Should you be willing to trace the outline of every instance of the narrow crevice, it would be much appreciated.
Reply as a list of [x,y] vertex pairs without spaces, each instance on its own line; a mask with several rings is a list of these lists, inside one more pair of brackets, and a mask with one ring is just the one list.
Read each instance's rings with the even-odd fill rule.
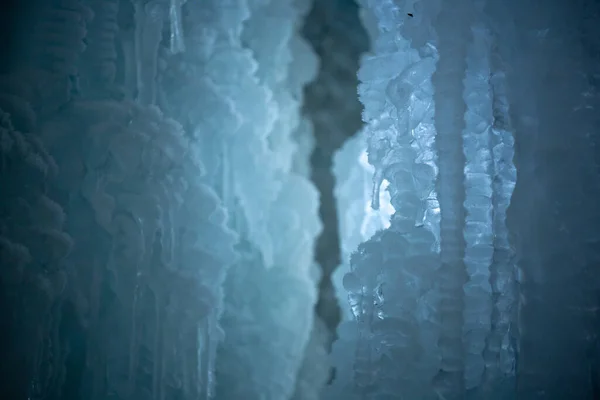
[[333,156],[338,149],[362,127],[361,106],[357,94],[357,76],[361,54],[368,50],[368,36],[361,23],[359,16],[359,8],[354,0],[335,0],[333,1],[315,1],[312,9],[305,21],[302,34],[312,46],[320,61],[320,68],[316,79],[305,88],[304,112],[314,125],[315,147],[311,157],[311,179],[320,193],[320,215],[323,225],[323,230],[316,243],[315,258],[322,271],[315,313],[330,333],[330,342],[325,344],[329,349],[335,337],[335,331],[341,319],[341,312],[330,277],[341,262],[340,237],[336,204],[334,193],[335,179],[333,172]]

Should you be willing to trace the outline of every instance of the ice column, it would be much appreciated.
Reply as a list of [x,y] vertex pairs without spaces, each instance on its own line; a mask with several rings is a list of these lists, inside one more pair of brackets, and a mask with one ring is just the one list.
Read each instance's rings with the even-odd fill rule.
[[464,236],[465,220],[464,204],[465,199],[464,182],[465,157],[463,153],[463,142],[461,134],[465,127],[465,118],[466,106],[463,97],[467,50],[471,34],[469,17],[471,13],[469,0],[459,0],[451,2],[445,2],[434,26],[437,32],[439,57],[436,73],[433,78],[435,106],[435,122],[437,133],[436,141],[439,160],[439,170],[437,186],[441,215],[440,225],[441,249],[440,290],[441,301],[439,310],[442,327],[442,335],[439,343],[443,365],[434,382],[435,389],[445,396],[452,398],[464,398],[464,380],[465,354],[462,338],[464,318],[463,312],[465,301],[465,294],[463,286],[465,282],[465,240]]
[[162,31],[165,14],[165,6],[161,0],[132,0],[135,10],[135,49],[137,72],[137,98],[140,103],[146,105],[154,104],[156,99],[156,84],[157,72],[158,50],[162,35]]
[[[465,298],[463,337],[463,343],[465,350],[465,383],[467,391],[480,385],[485,366],[484,359],[485,341],[489,337],[490,319],[492,312],[492,291],[490,283],[490,271],[494,250],[494,235],[492,198],[496,199],[493,192],[494,166],[492,159],[492,100],[489,82],[490,72],[490,35],[481,23],[475,23],[472,29],[474,39],[469,48],[467,59],[468,64],[464,84],[464,101],[468,107],[465,116],[466,125],[463,135],[463,148],[466,160],[465,172],[465,196],[464,207],[466,211],[464,234],[466,247],[465,252],[465,263],[468,279],[464,286]],[[481,7],[475,7],[480,12]]]
[[183,29],[182,20],[182,6],[188,0],[170,0],[169,8],[170,28],[171,41],[170,42],[170,49],[173,54],[181,52],[185,50],[185,46]]
[[[241,244],[243,258],[230,275],[226,284],[227,306],[223,317],[226,339],[219,352],[219,383],[217,393],[219,398],[288,399],[293,395],[309,337],[316,294],[312,277],[314,239],[320,229],[317,212],[317,191],[306,178],[292,172],[292,160],[297,147],[292,135],[300,122],[300,102],[296,95],[314,74],[314,54],[304,52],[306,47],[295,47],[300,53],[293,52],[291,45],[299,24],[300,12],[293,1],[248,1],[250,16],[241,30],[240,51],[253,65],[251,69],[242,67],[230,77],[232,85],[222,92],[233,100],[242,120],[239,135],[225,143],[229,148],[229,160],[225,160],[232,170],[233,196],[232,210],[237,214],[238,228],[244,239]],[[265,120],[253,113],[251,106],[266,108]],[[293,57],[307,62],[296,67],[306,71],[293,71],[291,62]],[[261,93],[263,102],[257,105],[256,91]],[[241,90],[233,85],[235,77],[242,86]]]
[[[438,299],[435,281],[439,264],[435,225],[438,213],[434,184],[437,171],[434,143],[435,134],[432,77],[437,59],[430,19],[438,11],[434,2],[426,2],[417,21],[409,21],[416,11],[412,3],[406,3],[401,7],[390,1],[365,1],[364,6],[378,22],[378,36],[371,56],[365,57],[359,72],[359,96],[365,106],[364,117],[368,139],[368,160],[376,169],[373,205],[377,207],[379,186],[385,179],[390,182],[388,189],[395,212],[389,229],[378,233],[360,247],[351,260],[352,272],[344,278],[345,287],[349,290],[358,327],[358,342],[355,359],[355,382],[364,398],[427,398],[434,395],[430,384],[440,367],[437,346],[439,338],[439,323],[435,309]],[[400,29],[404,36],[397,35]]]
[[[507,91],[505,55],[498,49],[497,35],[491,37],[493,46],[490,55],[490,76],[489,80],[492,98],[493,123],[490,131],[491,137],[493,181],[493,262],[490,269],[490,281],[493,297],[493,307],[491,315],[491,329],[487,338],[484,355],[486,366],[483,384],[483,389],[490,392],[497,392],[501,378],[513,378],[515,371],[516,351],[514,341],[516,333],[516,324],[511,324],[514,320],[517,303],[515,282],[516,276],[516,268],[514,264],[514,251],[509,240],[509,234],[506,222],[507,213],[516,181],[516,169],[513,163],[514,151],[514,142]],[[504,29],[508,30],[509,26],[505,25]]]
[[[217,189],[230,209],[237,202],[237,229],[242,230],[261,251],[267,265],[273,265],[273,248],[267,225],[269,205],[276,200],[282,182],[276,178],[277,170],[275,163],[266,161],[275,159],[276,152],[269,147],[268,133],[273,130],[278,106],[269,87],[261,83],[256,75],[258,64],[251,50],[243,47],[241,39],[243,23],[250,17],[248,2],[241,0],[227,2],[215,1],[189,1],[184,4],[185,37],[188,45],[183,57],[186,63],[166,70],[163,79],[166,85],[177,86],[176,90],[167,90],[170,103],[183,104],[172,111],[180,121],[185,122],[193,131],[193,135],[201,144],[203,159],[207,160],[208,179]],[[189,78],[182,83],[181,76]]]

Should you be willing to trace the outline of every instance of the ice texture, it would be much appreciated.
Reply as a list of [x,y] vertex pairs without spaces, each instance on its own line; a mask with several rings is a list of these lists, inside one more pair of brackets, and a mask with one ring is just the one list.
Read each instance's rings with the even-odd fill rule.
[[[316,298],[313,244],[321,227],[317,216],[318,194],[307,178],[313,123],[300,114],[303,86],[317,75],[318,61],[298,32],[311,0],[133,0],[133,21],[127,4],[118,0],[61,0],[36,3],[26,56],[16,56],[18,70],[0,78],[0,252],[2,301],[15,308],[3,318],[1,349],[5,378],[1,398],[59,398],[76,385],[82,399],[219,399],[312,400],[320,397],[327,370],[323,321],[312,320]],[[600,207],[600,63],[599,6],[597,0],[550,1],[546,0],[361,0],[363,22],[372,37],[372,52],[362,59],[358,94],[364,106],[364,129],[337,154],[335,167],[344,263],[335,279],[347,312],[334,348],[337,376],[331,400],[476,399],[576,400],[600,397]],[[322,111],[314,119],[336,136],[346,128]],[[116,100],[115,85],[125,84],[125,99]],[[344,54],[333,62],[343,76]],[[114,45],[120,40],[124,60]]]
[[[378,209],[380,185],[387,179],[395,212],[390,227],[362,245],[353,257],[352,271],[342,279],[358,324],[359,340],[356,350],[355,383],[363,393],[373,397],[393,394],[428,398],[432,396],[459,397],[467,390],[479,389],[485,376],[496,383],[499,377],[491,372],[501,369],[505,375],[514,359],[508,343],[508,328],[502,321],[510,320],[514,298],[511,291],[512,268],[504,217],[514,183],[514,167],[510,166],[511,133],[506,125],[500,133],[494,120],[501,120],[502,83],[491,83],[492,69],[492,40],[484,22],[472,25],[463,12],[471,6],[470,2],[444,5],[431,1],[409,2],[402,5],[385,2],[364,3],[365,21],[377,20],[379,30],[372,55],[365,57],[359,73],[359,95],[364,105],[369,161],[375,168],[372,204]],[[396,369],[383,373],[379,365],[386,353],[383,348],[394,348],[390,361],[411,364],[411,371]],[[479,2],[469,15],[483,21],[483,3]],[[404,333],[404,344],[383,333]],[[399,383],[391,384],[392,375]],[[410,11],[415,19],[405,17]],[[498,349],[494,340],[502,341]],[[404,353],[398,351],[408,345]]]
[[106,91],[106,86],[111,87],[114,83],[117,71],[117,58],[116,41],[119,30],[119,27],[117,19],[119,11],[119,0],[92,0],[89,4],[94,14],[92,21],[87,25],[87,34],[86,38],[87,46],[82,71],[82,81],[83,90],[89,89],[100,92]]
[[338,212],[342,263],[334,272],[332,279],[343,312],[341,324],[338,328],[338,338],[333,347],[331,356],[332,364],[336,371],[335,381],[325,389],[323,395],[325,399],[344,398],[350,400],[356,399],[352,384],[352,359],[357,343],[357,322],[355,317],[359,312],[357,307],[360,300],[361,282],[355,274],[351,274],[350,257],[360,244],[374,236],[378,231],[389,227],[394,210],[390,202],[390,193],[384,189],[380,192],[380,210],[373,210],[371,206],[371,194],[374,169],[367,161],[367,132],[363,130],[347,141],[336,153],[334,160],[334,173],[336,177],[335,193]]
[[[498,49],[498,35],[490,35],[491,44],[489,56],[490,64],[490,75],[489,82],[491,93],[493,122],[490,130],[492,167],[493,174],[492,195],[493,217],[492,223],[493,233],[493,260],[490,270],[490,283],[493,296],[493,306],[490,330],[483,355],[486,363],[483,385],[483,390],[490,393],[498,390],[498,383],[501,377],[510,382],[514,378],[516,370],[516,347],[514,341],[516,333],[515,315],[516,295],[516,271],[514,261],[514,249],[509,240],[509,232],[506,223],[507,212],[516,182],[516,169],[513,163],[514,149],[513,127],[511,121],[511,109],[508,98],[506,55]],[[509,30],[510,26],[505,26],[504,30]]]
[[179,53],[185,50],[185,45],[183,28],[182,17],[182,6],[188,0],[170,0],[169,7],[170,35],[170,49],[173,54]]
[[[207,180],[216,188],[228,207],[233,207],[234,198],[240,205],[239,211],[247,222],[241,229],[247,230],[256,245],[260,247],[267,265],[273,265],[273,247],[267,226],[269,204],[275,201],[281,185],[276,177],[276,166],[262,161],[275,157],[275,153],[269,146],[267,137],[275,123],[278,106],[269,87],[261,83],[256,76],[258,65],[251,50],[243,47],[241,41],[242,25],[251,16],[247,2],[241,0],[228,3],[214,1],[202,2],[187,2],[184,6],[186,10],[186,34],[189,45],[184,55],[188,61],[185,65],[184,75],[193,83],[180,83],[181,70],[167,70],[165,79],[177,88],[168,90],[167,96],[170,102],[183,101],[183,107],[173,111],[174,116],[192,126],[194,135],[201,145],[203,159],[207,159]],[[196,93],[205,93],[202,98],[197,98]]]
[[[222,334],[218,321],[223,305],[222,287],[228,267],[237,260],[233,247],[238,237],[227,225],[227,215],[216,193],[201,180],[203,169],[195,148],[178,123],[165,117],[160,110],[128,101],[119,102],[79,100],[63,113],[43,125],[41,135],[61,157],[61,168],[73,179],[62,188],[69,193],[68,210],[78,210],[80,218],[68,219],[68,230],[79,238],[65,263],[71,268],[81,264],[89,266],[88,270],[74,269],[71,279],[89,289],[77,293],[82,302],[81,317],[94,333],[90,336],[87,351],[92,361],[81,373],[91,378],[102,375],[103,385],[87,385],[81,389],[92,398],[109,393],[122,397],[152,398],[166,392],[185,397],[208,398],[213,394],[215,353]],[[80,135],[75,161],[69,144],[75,134]],[[86,120],[87,128],[82,131],[80,122]],[[102,303],[103,296],[111,298],[110,302]]]
[[[351,261],[351,271],[344,279],[358,326],[358,341],[355,360],[355,382],[358,392],[367,398],[401,398],[407,396],[421,398],[432,396],[431,381],[440,367],[437,343],[440,332],[436,312],[437,295],[434,285],[439,262],[436,222],[439,214],[434,186],[437,170],[434,142],[435,134],[432,77],[437,59],[437,53],[429,19],[411,26],[406,37],[398,37],[392,27],[406,23],[408,3],[401,7],[390,1],[365,2],[365,11],[378,21],[378,32],[372,54],[364,57],[359,74],[359,96],[365,107],[363,117],[368,138],[368,160],[375,168],[373,205],[377,206],[379,187],[384,180],[389,181],[388,189],[395,212],[389,229],[380,232],[361,245]],[[427,40],[417,45],[411,39],[424,33]]]
[[[211,1],[187,1],[183,6],[183,25],[186,43],[185,50],[180,56],[183,63],[169,62],[161,76],[165,105],[176,118],[184,122],[205,163],[206,173],[202,180],[218,192],[229,212],[231,227],[241,236],[238,246],[241,256],[225,281],[225,305],[220,321],[225,335],[216,355],[216,390],[213,394],[218,398],[246,398],[285,399],[293,396],[311,329],[316,292],[314,287],[313,242],[321,228],[317,214],[318,203],[316,190],[307,178],[293,169],[293,160],[306,165],[308,153],[305,149],[299,155],[294,135],[300,130],[302,135],[310,135],[310,123],[302,120],[300,112],[303,86],[315,76],[317,60],[298,34],[302,13],[308,10],[307,4],[295,1]],[[215,357],[206,359],[210,369]],[[313,387],[312,382],[303,382],[302,386]]]
[[[302,67],[300,68],[291,68],[287,76],[290,93],[299,103],[304,104],[304,86],[307,82],[311,82],[316,78],[318,69],[318,58],[309,43],[297,33],[291,37],[290,46],[292,56],[291,63]],[[298,125],[295,129],[293,135],[294,141],[296,142],[295,151],[293,155],[292,170],[304,177],[309,178],[311,172],[310,157],[314,149],[315,143],[313,123],[309,117],[305,115],[301,115]],[[297,0],[295,4],[298,10],[301,15],[308,13],[308,9],[312,3],[308,0]]]
[[[597,304],[598,279],[592,265],[597,265],[598,248],[589,243],[597,243],[597,205],[598,181],[596,137],[598,129],[596,114],[598,105],[597,82],[597,42],[588,22],[599,10],[592,2],[578,2],[576,8],[564,7],[560,2],[541,8],[541,2],[531,0],[523,3],[519,10],[507,10],[499,4],[489,5],[488,16],[497,23],[495,32],[499,37],[499,52],[511,67],[506,72],[511,121],[515,137],[514,163],[519,173],[507,219],[519,269],[518,351],[517,374],[519,378],[518,396],[538,399],[550,396],[557,398],[592,396],[592,390],[585,380],[591,365],[595,364],[598,356],[589,333],[597,329],[597,322],[589,326],[592,304]],[[502,30],[498,25],[514,20],[512,30]],[[530,18],[530,12],[535,12],[536,18]]]
[[334,173],[336,177],[336,184],[335,193],[339,215],[339,230],[341,235],[342,265],[335,271],[333,280],[339,294],[343,294],[340,298],[341,305],[346,311],[347,318],[352,316],[348,301],[347,291],[348,289],[344,283],[344,275],[350,271],[350,256],[357,248],[359,244],[370,239],[378,230],[389,228],[391,217],[395,211],[391,203],[390,194],[387,190],[388,181],[383,182],[384,187],[379,194],[380,210],[373,210],[371,194],[373,183],[374,168],[367,161],[366,141],[367,135],[365,131],[361,131],[347,141],[341,149],[337,151],[334,160]]
[[[464,170],[465,178],[465,192],[464,207],[466,211],[464,232],[465,246],[464,260],[468,279],[464,286],[464,309],[463,344],[465,351],[465,367],[464,377],[466,390],[474,389],[481,385],[485,367],[484,355],[487,340],[491,347],[490,336],[492,309],[492,288],[490,283],[495,280],[490,277],[494,254],[494,230],[493,221],[496,197],[493,186],[495,165],[492,153],[493,149],[492,136],[493,113],[492,106],[492,88],[489,82],[491,73],[490,58],[491,38],[484,24],[476,23],[472,27],[472,41],[468,49],[466,75],[464,81],[464,101],[467,107],[465,115],[465,128],[463,132],[463,149],[466,162]],[[475,16],[481,16],[481,7],[475,7]]]
[[166,13],[166,7],[162,0],[132,0],[135,10],[135,45],[137,88],[137,98],[140,103],[146,105],[150,105],[155,104],[156,98],[156,84],[157,72],[158,50],[162,35],[162,31]]
[[471,28],[470,21],[466,16],[470,15],[470,0],[459,0],[451,3],[444,2],[434,26],[437,34],[439,58],[433,80],[435,108],[436,144],[439,160],[439,170],[437,186],[440,209],[440,249],[441,267],[439,271],[441,304],[439,311],[442,324],[442,333],[439,344],[442,361],[442,366],[434,381],[434,389],[443,396],[464,397],[465,351],[462,340],[462,331],[465,320],[464,309],[466,299],[463,287],[466,281],[465,256],[465,240],[464,233],[465,225],[464,200],[465,160],[461,133],[465,127],[465,113],[467,108],[463,96],[467,49],[471,38]]
[[[299,16],[289,3],[251,2],[191,1],[184,4],[186,49],[182,56],[186,61],[183,73],[190,79],[182,84],[175,63],[165,71],[163,88],[170,101],[184,105],[171,111],[188,124],[206,162],[207,174],[203,179],[221,195],[232,217],[232,226],[239,232],[241,257],[225,283],[225,308],[221,320],[226,338],[217,354],[217,386],[215,396],[227,398],[289,398],[293,392],[310,328],[315,295],[312,278],[312,242],[319,230],[316,195],[313,187],[303,178],[291,172],[291,163],[296,149],[291,136],[300,123],[298,98],[293,97],[313,74],[289,71],[291,52],[289,46]],[[314,70],[315,61],[312,54],[299,53],[299,60],[307,60],[306,71]],[[280,37],[268,36],[268,30],[274,26],[289,33]],[[275,51],[289,54],[273,63],[270,57]],[[265,72],[274,68],[280,72],[275,82]],[[286,20],[274,18],[282,6],[286,11]]]
[[[592,382],[598,382],[597,322],[589,322],[597,301],[598,280],[590,273],[598,258],[598,235],[593,232],[600,214],[591,199],[598,194],[597,119],[591,116],[598,108],[597,52],[600,47],[590,21],[599,14],[597,7],[585,0],[577,3],[577,10],[556,3],[528,0],[516,7],[501,1],[363,1],[366,28],[377,38],[361,66],[359,96],[365,107],[363,115],[368,144],[368,159],[375,169],[372,202],[376,209],[381,185],[387,179],[395,212],[390,226],[359,246],[341,283],[348,293],[357,328],[354,384],[363,398],[522,398],[549,399],[591,396],[597,383],[583,383],[591,368]],[[348,239],[359,235],[357,212],[346,226]]]
[[[13,312],[7,313],[3,333],[8,340],[1,344],[7,368],[3,371],[29,376],[37,385],[29,390],[27,394],[38,394],[48,388],[45,364],[53,358],[43,340],[48,335],[53,335],[58,324],[57,318],[51,317],[52,306],[65,292],[67,281],[67,272],[63,259],[72,251],[73,241],[65,228],[66,220],[65,210],[44,189],[49,179],[54,179],[58,173],[56,162],[36,135],[28,131],[21,132],[25,127],[18,113],[6,111],[14,108],[4,99],[0,114],[0,183],[2,187],[3,205],[0,214],[0,262],[2,266],[0,274],[4,299],[12,299]],[[24,387],[19,387],[20,379],[14,379],[3,384],[2,392],[9,394],[23,392]],[[32,324],[24,316],[45,322],[39,325]],[[40,349],[37,353],[31,354],[31,348]],[[28,281],[28,290],[22,290]],[[31,359],[29,363],[22,362],[27,358]]]

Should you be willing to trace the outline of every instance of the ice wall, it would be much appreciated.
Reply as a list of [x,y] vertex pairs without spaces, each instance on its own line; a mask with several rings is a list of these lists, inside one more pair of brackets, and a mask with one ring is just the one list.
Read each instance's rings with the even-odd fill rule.
[[[389,229],[378,233],[369,241],[361,245],[352,259],[352,271],[345,279],[356,304],[354,312],[358,322],[359,343],[356,350],[355,371],[355,382],[363,396],[426,396],[431,390],[431,381],[439,367],[436,349],[438,332],[435,314],[432,309],[435,293],[432,289],[437,263],[435,231],[429,228],[431,219],[435,217],[435,200],[432,196],[436,171],[432,137],[434,133],[431,79],[436,60],[435,49],[428,45],[414,50],[408,40],[392,40],[397,36],[392,28],[405,17],[392,2],[374,2],[370,11],[381,25],[371,56],[365,58],[359,73],[360,80],[359,95],[365,107],[363,115],[369,137],[368,142],[369,162],[375,166],[373,206],[378,207],[379,187],[384,179],[390,182],[391,203],[396,211]],[[427,29],[428,22],[426,18],[414,24],[414,29]],[[395,369],[392,365],[402,359],[406,360]]]
[[[598,213],[595,205],[598,191],[597,147],[598,123],[595,111],[598,103],[597,30],[588,23],[599,12],[596,2],[580,1],[567,8],[558,2],[547,6],[535,1],[527,1],[519,11],[503,10],[498,3],[489,9],[489,14],[512,19],[515,24],[515,40],[509,43],[509,32],[496,27],[503,44],[500,48],[511,66],[507,75],[509,101],[515,133],[515,161],[518,179],[508,216],[509,227],[517,254],[520,293],[519,314],[519,357],[517,366],[519,395],[534,398],[584,398],[592,396],[592,386],[597,385],[597,340],[593,332],[597,331],[597,315],[592,311],[598,304],[597,248],[596,244]],[[510,49],[508,43],[518,44]]]
[[379,195],[379,208],[375,211],[372,206],[372,192],[374,169],[368,162],[366,132],[360,131],[344,145],[336,154],[334,161],[334,173],[336,177],[336,185],[335,192],[339,217],[339,227],[341,239],[342,263],[335,272],[333,276],[333,281],[344,312],[343,316],[344,320],[352,319],[352,304],[348,302],[348,298],[344,285],[344,275],[350,271],[350,256],[361,243],[368,240],[380,230],[390,227],[390,220],[395,211],[391,203],[390,193],[387,189],[389,182],[384,179]]
[[323,398],[328,399],[344,398],[351,400],[355,394],[352,385],[352,358],[357,342],[356,331],[357,327],[353,312],[357,306],[357,296],[349,295],[345,288],[352,288],[351,275],[347,275],[350,271],[350,257],[359,244],[369,239],[379,231],[390,227],[390,219],[394,212],[387,186],[390,182],[384,181],[379,196],[380,207],[377,211],[372,208],[372,187],[374,168],[368,163],[366,147],[366,132],[360,131],[337,151],[334,161],[334,173],[336,177],[335,193],[339,215],[339,223],[342,258],[342,262],[332,277],[343,313],[341,323],[337,330],[338,337],[333,346],[331,361],[336,372],[334,380],[327,387],[323,393]]
[[[330,13],[316,14],[309,36],[322,58],[321,65],[297,31],[311,4],[303,0],[41,0],[24,4],[33,13],[22,26],[24,50],[0,79],[0,302],[5,312],[1,334],[0,398],[20,400],[41,398],[230,399],[316,400],[327,380],[332,384],[323,397],[336,399],[583,399],[600,397],[598,196],[600,192],[598,1],[496,0],[362,0],[364,23],[374,41],[371,54],[362,61],[358,93],[364,106],[364,130],[337,154],[336,167],[344,264],[335,278],[348,302],[332,356],[337,369],[328,372],[326,348],[338,318],[328,276],[337,265],[337,247],[324,240],[323,305],[313,319],[316,300],[313,243],[321,228],[317,215],[317,191],[308,181],[312,133],[327,141],[316,153],[329,180],[332,150],[356,130],[352,63],[359,51],[352,20],[331,10],[345,2],[320,2]],[[314,122],[299,114],[303,101]],[[303,98],[306,83],[318,79]],[[349,44],[337,52],[335,42]]]
[[[312,369],[298,382],[312,326],[316,299],[313,243],[321,227],[317,214],[318,194],[304,173],[294,172],[292,161],[307,165],[308,151],[298,152],[294,132],[301,130],[310,135],[310,124],[300,115],[304,85],[316,76],[317,58],[296,32],[311,4],[301,1],[288,1],[74,0],[27,3],[35,12],[27,57],[18,58],[23,68],[0,80],[0,178],[3,194],[0,216],[1,303],[17,315],[32,318],[7,318],[8,328],[3,332],[2,351],[23,378],[1,390],[10,399],[42,398],[229,399],[285,399],[293,397],[298,386],[315,396],[327,377],[327,367]],[[322,350],[323,339],[316,337],[314,348]],[[4,380],[12,373],[3,366]]]
[[[275,173],[269,185],[278,185],[280,189],[274,202],[259,206],[267,212],[265,218],[270,240],[273,244],[271,260],[264,250],[247,258],[245,263],[240,263],[229,281],[229,308],[226,317],[230,334],[221,350],[220,375],[223,379],[218,396],[225,398],[261,398],[270,399],[291,398],[296,387],[296,378],[301,367],[313,320],[312,311],[316,300],[313,276],[313,241],[320,229],[317,213],[317,195],[314,188],[305,177],[292,172],[292,162],[296,148],[293,134],[300,124],[300,96],[296,96],[313,74],[301,70],[314,68],[313,54],[300,46],[292,47],[293,41],[297,41],[301,12],[306,12],[306,5],[296,2],[265,1],[250,3],[251,16],[245,25],[241,41],[250,49],[258,64],[256,75],[259,84],[269,90],[277,110],[275,122],[265,134],[264,142],[273,154],[268,163]],[[247,240],[260,250],[262,240],[249,229]],[[307,63],[290,64],[294,58]],[[258,210],[247,208],[251,216]],[[252,218],[246,222],[251,227]],[[258,290],[258,299],[253,293]]]
[[313,251],[313,242],[320,229],[317,213],[317,194],[311,183],[291,168],[298,148],[293,134],[299,129],[310,129],[300,115],[303,86],[315,76],[317,59],[298,35],[299,25],[310,4],[305,1],[238,1],[225,4],[220,1],[188,2],[182,7],[185,50],[180,56],[183,64],[165,52],[165,58],[170,61],[162,74],[162,88],[166,104],[174,115],[185,123],[199,145],[207,165],[206,182],[219,192],[230,213],[232,226],[239,234],[241,239],[237,249],[241,258],[233,267],[225,283],[225,305],[221,321],[225,336],[216,357],[216,398],[283,399],[292,397],[311,328],[315,301]]
[[[500,1],[366,1],[361,2],[376,38],[371,56],[364,58],[359,75],[369,161],[375,168],[373,204],[377,209],[381,183],[387,179],[395,213],[389,226],[358,247],[344,280],[357,326],[354,372],[355,392],[368,399],[417,398],[584,398],[590,396],[598,379],[596,335],[591,333],[599,323],[591,311],[597,303],[598,279],[592,269],[597,256],[594,228],[598,213],[587,200],[597,195],[599,176],[596,143],[598,120],[591,115],[598,100],[595,61],[598,44],[587,20],[598,12],[596,4],[582,0],[573,8],[531,0],[515,9]],[[346,225],[349,241],[359,230]]]
[[[227,214],[214,190],[202,181],[205,167],[199,158],[198,145],[177,122],[167,116],[156,106],[158,55],[162,33],[162,2],[144,2],[137,21],[147,34],[136,41],[131,60],[138,67],[132,81],[135,101],[112,92],[121,85],[115,73],[120,63],[115,54],[118,7],[116,2],[76,1],[29,3],[33,16],[27,23],[28,46],[18,68],[1,78],[2,138],[2,187],[11,196],[2,200],[2,269],[18,283],[18,288],[2,300],[20,320],[7,319],[11,340],[5,341],[15,351],[3,352],[17,364],[22,377],[3,394],[5,398],[127,398],[210,397],[216,346],[220,333],[218,318],[223,306],[222,285],[228,267],[235,261],[237,236],[227,225]],[[20,261],[10,262],[21,250]],[[10,288],[3,279],[3,293]],[[4,168],[8,159],[13,170]]]

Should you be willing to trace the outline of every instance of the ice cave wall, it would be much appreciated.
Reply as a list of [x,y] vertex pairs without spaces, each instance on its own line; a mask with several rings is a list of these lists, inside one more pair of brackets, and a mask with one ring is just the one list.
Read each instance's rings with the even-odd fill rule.
[[[568,3],[528,0],[513,3],[496,0],[361,0],[362,23],[372,39],[370,53],[361,61],[358,90],[365,126],[358,120],[355,65],[367,45],[354,8],[343,1],[265,0],[30,0],[12,49],[19,49],[3,67],[0,79],[0,278],[4,328],[0,332],[2,399],[211,399],[389,399],[586,399],[599,392],[598,318],[600,245],[597,234],[600,163],[598,144],[599,6],[594,0],[576,0]],[[348,301],[339,317],[334,286],[348,291],[337,297]],[[339,215],[334,206],[332,166],[337,174]],[[333,329],[339,337],[327,361]],[[356,135],[333,159],[346,136]],[[324,224],[317,249],[312,247]]]
[[[306,165],[294,139],[298,130],[310,135],[310,126],[301,114],[304,85],[315,77],[317,61],[309,45],[299,36],[300,24],[312,5],[304,1],[129,1],[68,1],[32,2],[19,39],[26,44],[2,79],[2,212],[1,217],[2,307],[10,312],[2,335],[3,373],[9,383],[2,385],[2,398],[105,399],[246,398],[281,399],[293,396],[313,323],[313,310],[317,300],[313,242],[320,230],[317,192],[305,173],[295,171],[292,161]],[[302,384],[316,394],[326,378],[326,367],[321,375],[304,374]],[[314,345],[324,348],[325,337]]]
[[[514,6],[500,1],[361,1],[374,44],[361,66],[359,94],[365,108],[363,115],[370,163],[376,168],[372,204],[376,204],[381,183],[387,180],[394,212],[390,226],[359,246],[351,261],[351,271],[343,277],[354,319],[340,326],[341,340],[334,347],[334,364],[347,365],[349,352],[354,351],[354,376],[343,375],[328,397],[383,399],[410,398],[535,398],[544,399],[589,398],[597,393],[598,371],[597,333],[598,327],[597,212],[598,158],[597,82],[598,32],[591,21],[598,17],[598,4],[587,0],[568,5],[531,0]],[[340,213],[354,214],[354,231],[343,233],[343,243],[351,244],[359,233],[357,203],[349,192],[365,178],[352,177],[347,168],[337,172],[345,186],[338,186]],[[356,169],[360,147],[348,145],[339,155],[340,162],[354,156]]]

